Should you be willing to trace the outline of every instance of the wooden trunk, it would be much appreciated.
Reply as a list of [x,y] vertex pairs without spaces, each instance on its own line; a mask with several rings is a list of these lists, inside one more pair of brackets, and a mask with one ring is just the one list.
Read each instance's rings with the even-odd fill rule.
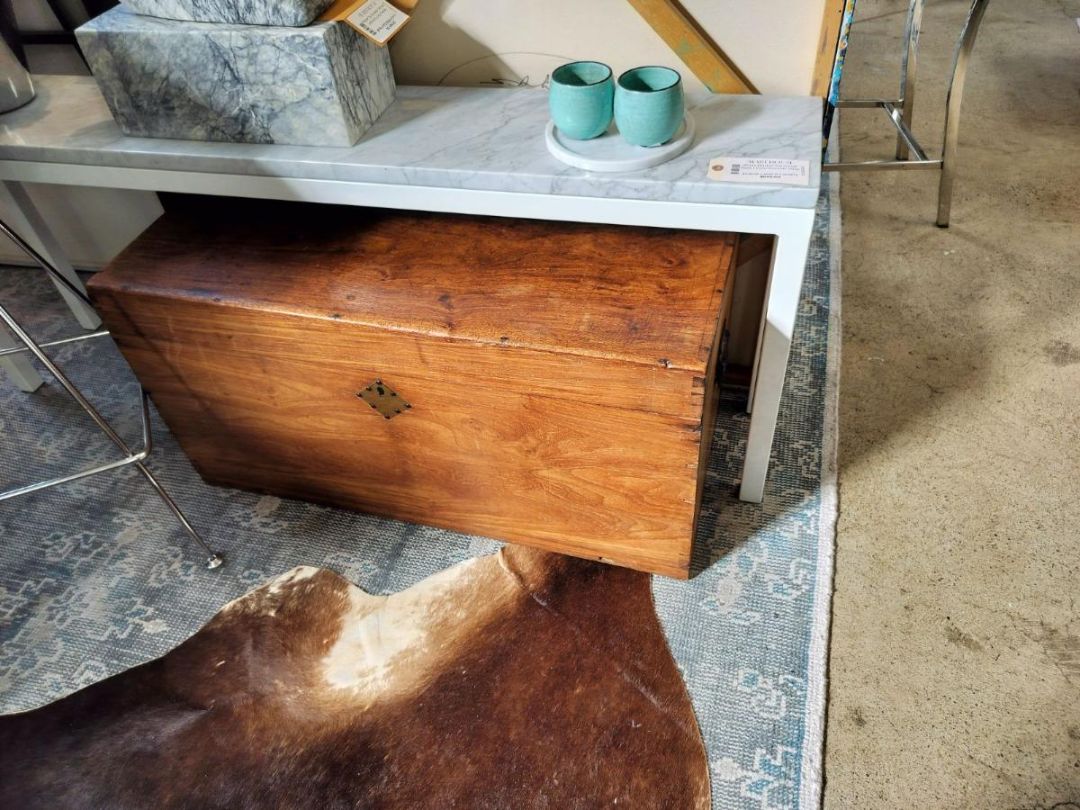
[[[404,213],[326,206],[201,200],[165,215],[90,284],[93,299],[121,349],[198,471],[211,483],[301,498],[520,543],[678,577],[687,576],[709,445],[718,354],[733,262],[735,237],[715,233]],[[387,418],[357,394],[377,382],[391,398]]]

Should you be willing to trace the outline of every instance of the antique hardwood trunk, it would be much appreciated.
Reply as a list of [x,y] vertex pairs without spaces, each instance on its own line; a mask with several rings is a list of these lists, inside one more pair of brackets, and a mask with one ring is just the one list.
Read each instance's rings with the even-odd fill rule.
[[91,283],[91,295],[120,347],[201,475],[211,483],[306,499],[549,549],[678,577],[689,575],[692,542],[711,435],[716,372],[730,287],[735,237],[716,233],[405,213],[327,206],[198,200],[166,214]]

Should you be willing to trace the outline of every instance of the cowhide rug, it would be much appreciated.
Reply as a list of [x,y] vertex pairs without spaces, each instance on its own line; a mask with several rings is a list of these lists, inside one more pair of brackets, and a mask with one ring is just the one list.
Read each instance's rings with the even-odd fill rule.
[[0,718],[0,808],[492,808],[653,808],[697,810],[711,804],[706,756],[689,699],[656,617],[647,574],[511,546],[498,554],[467,561],[391,596],[370,596],[331,571],[300,567],[228,604],[193,637],[160,659],[129,670],[38,709]]

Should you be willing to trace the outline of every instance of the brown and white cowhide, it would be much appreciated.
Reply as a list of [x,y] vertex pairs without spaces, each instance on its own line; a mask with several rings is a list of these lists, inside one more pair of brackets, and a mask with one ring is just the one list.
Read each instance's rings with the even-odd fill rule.
[[689,699],[656,617],[647,574],[521,548],[509,547],[498,554],[467,561],[391,596],[371,596],[328,570],[300,567],[230,603],[193,637],[160,659],[129,670],[38,709],[0,718],[0,808],[403,808],[654,808],[696,810],[710,805],[707,759]]

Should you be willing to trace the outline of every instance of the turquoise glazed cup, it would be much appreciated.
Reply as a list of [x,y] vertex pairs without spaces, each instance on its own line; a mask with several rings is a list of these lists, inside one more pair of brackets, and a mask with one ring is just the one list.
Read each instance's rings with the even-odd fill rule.
[[680,74],[671,68],[654,66],[632,68],[620,75],[615,93],[614,110],[615,121],[620,133],[626,141],[637,146],[648,147],[661,145],[670,140],[678,130],[684,118],[684,97]]
[[580,61],[561,65],[552,73],[549,94],[549,107],[552,120],[561,133],[572,139],[585,140],[595,138],[606,132],[612,120],[613,114],[614,83],[611,68],[600,62]]

